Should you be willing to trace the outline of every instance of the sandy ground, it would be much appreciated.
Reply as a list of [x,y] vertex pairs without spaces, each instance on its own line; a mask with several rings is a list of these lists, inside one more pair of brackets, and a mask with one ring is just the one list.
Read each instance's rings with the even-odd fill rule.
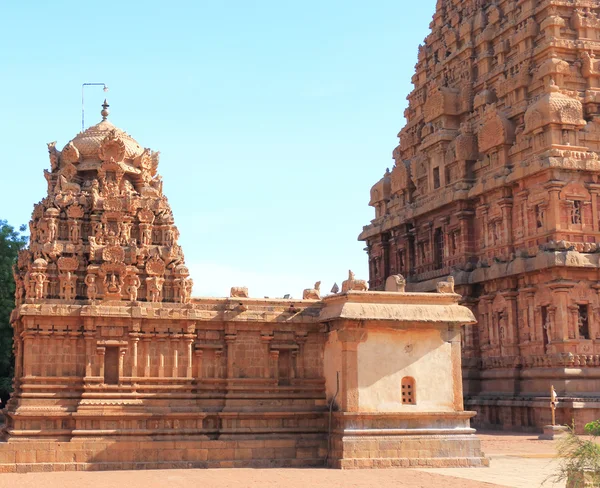
[[[491,460],[491,466],[487,468],[412,469],[366,470],[347,471],[320,469],[242,469],[178,470],[89,472],[75,472],[8,474],[0,474],[0,488],[59,488],[156,488],[160,487],[175,488],[191,487],[206,488],[286,487],[293,488],[331,488],[338,487],[361,488],[381,487],[436,488],[465,488],[492,487],[538,488],[553,470],[557,462],[554,458],[555,441],[537,441],[537,435],[491,432],[480,433],[483,450]],[[546,483],[543,488],[555,488],[565,486]]]

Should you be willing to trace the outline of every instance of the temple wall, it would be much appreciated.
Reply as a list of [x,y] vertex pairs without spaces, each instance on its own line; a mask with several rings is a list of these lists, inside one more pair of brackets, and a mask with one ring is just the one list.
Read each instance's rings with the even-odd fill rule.
[[369,331],[367,340],[358,346],[358,373],[359,405],[362,410],[368,412],[374,411],[397,412],[415,409],[415,405],[403,404],[401,395],[397,394],[401,389],[403,378],[409,377],[414,379],[413,391],[419,406],[418,411],[454,411],[452,382],[438,382],[440,375],[446,376],[452,374],[451,345],[443,340],[438,330],[411,330],[405,331],[383,330]]

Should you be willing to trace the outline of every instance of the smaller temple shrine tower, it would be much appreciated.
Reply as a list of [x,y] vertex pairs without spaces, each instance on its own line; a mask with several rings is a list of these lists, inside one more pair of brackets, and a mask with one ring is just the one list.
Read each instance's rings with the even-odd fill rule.
[[340,292],[321,298],[319,283],[304,292],[303,300],[251,298],[246,287],[232,287],[229,298],[191,297],[192,284],[178,240],[179,234],[158,173],[158,154],[146,149],[107,120],[108,106],[105,102],[102,121],[79,134],[60,151],[50,143],[50,170],[44,173],[48,183],[47,194],[33,209],[30,246],[21,252],[15,267],[16,306],[11,316],[14,337],[16,366],[13,396],[7,404],[0,448],[0,471],[110,469],[144,469],[178,467],[251,467],[324,466],[350,468],[426,465],[478,466],[487,464],[470,421],[475,412],[464,410],[461,377],[460,328],[475,321],[472,312],[461,304],[450,283],[436,294],[405,293],[402,277],[395,277],[389,291],[368,292],[365,280],[356,280],[351,271]]

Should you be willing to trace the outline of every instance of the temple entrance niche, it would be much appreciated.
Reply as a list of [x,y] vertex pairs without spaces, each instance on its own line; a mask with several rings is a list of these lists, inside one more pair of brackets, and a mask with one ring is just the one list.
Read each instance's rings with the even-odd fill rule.
[[119,383],[119,346],[106,346],[105,350],[104,359],[104,380],[105,384],[115,385]]

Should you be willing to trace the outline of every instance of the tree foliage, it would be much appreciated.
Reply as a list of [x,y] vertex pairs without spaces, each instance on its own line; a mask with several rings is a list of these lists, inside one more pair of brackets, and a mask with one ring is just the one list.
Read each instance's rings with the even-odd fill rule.
[[12,345],[13,333],[10,324],[10,316],[14,306],[15,283],[12,272],[13,266],[16,262],[19,250],[23,249],[27,243],[27,238],[19,233],[25,231],[25,226],[21,226],[18,232],[4,220],[0,220],[0,396],[4,400],[10,391],[14,369],[14,359],[12,351]]

